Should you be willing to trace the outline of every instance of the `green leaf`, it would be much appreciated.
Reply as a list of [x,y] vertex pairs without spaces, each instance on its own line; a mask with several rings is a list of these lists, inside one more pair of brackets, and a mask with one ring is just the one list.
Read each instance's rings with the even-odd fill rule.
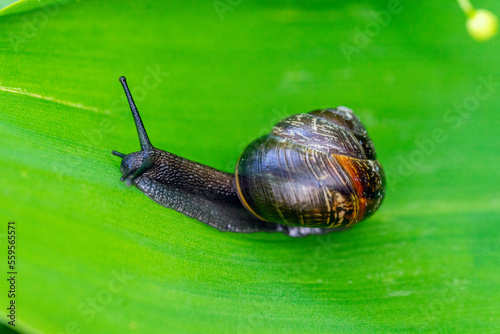
[[[93,1],[44,3],[41,9],[36,1],[22,1],[1,12],[0,35],[2,73],[0,80],[1,229],[2,271],[6,272],[7,221],[16,222],[16,328],[26,333],[148,333],[251,332],[260,333],[403,332],[496,332],[500,331],[499,219],[500,215],[498,117],[500,72],[498,67],[499,39],[478,45],[465,33],[465,19],[454,2],[418,4],[404,0],[396,9],[386,1],[339,2],[241,1],[192,2],[176,1]],[[140,147],[118,76],[126,75],[154,146],[226,171],[232,171],[243,148],[285,116],[322,107],[349,106],[361,117],[371,136],[388,178],[387,197],[378,214],[350,230],[325,236],[296,239],[277,234],[226,234],[158,205],[137,190],[120,182],[119,159],[111,155],[111,150],[129,153]],[[6,314],[8,285],[4,278],[0,285],[1,311]],[[485,0],[481,5],[499,14],[499,3]]]
[[[29,26],[31,24],[37,27],[43,26],[45,21],[43,12],[48,15],[50,16],[54,16],[62,5],[75,1],[76,0],[39,0],[35,1],[31,0],[22,0],[18,1],[6,0],[0,0],[0,15],[5,15],[19,13],[32,10],[39,9],[43,9],[43,11],[38,13],[33,16],[31,22],[28,23]],[[25,32],[29,35],[29,27]]]

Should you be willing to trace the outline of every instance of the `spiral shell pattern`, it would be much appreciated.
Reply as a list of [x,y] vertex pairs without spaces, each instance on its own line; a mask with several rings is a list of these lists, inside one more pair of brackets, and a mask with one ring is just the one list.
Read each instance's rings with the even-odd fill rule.
[[271,133],[252,142],[243,152],[236,167],[236,180],[239,197],[245,207],[256,216],[264,220],[287,225],[309,227],[343,228],[359,222],[372,214],[379,208],[385,193],[385,180],[383,170],[376,158],[374,146],[360,120],[348,107],[338,107],[334,109],[315,110],[309,113],[293,115],[284,119],[274,126]]

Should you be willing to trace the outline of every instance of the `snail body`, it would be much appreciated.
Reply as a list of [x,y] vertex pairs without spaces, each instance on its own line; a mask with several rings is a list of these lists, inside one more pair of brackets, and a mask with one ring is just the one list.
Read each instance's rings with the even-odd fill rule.
[[347,107],[319,110],[287,117],[274,126],[270,134],[259,138],[248,145],[238,160],[234,175],[180,157],[152,146],[147,135],[125,80],[122,76],[120,80],[125,90],[137,128],[142,150],[126,155],[113,150],[113,154],[122,158],[121,168],[122,178],[129,185],[133,184],[156,202],[166,207],[174,209],[222,231],[243,232],[281,232],[290,236],[304,236],[314,234],[323,234],[349,227],[367,218],[379,208],[385,193],[385,179],[381,165],[376,159],[374,146],[359,118]]

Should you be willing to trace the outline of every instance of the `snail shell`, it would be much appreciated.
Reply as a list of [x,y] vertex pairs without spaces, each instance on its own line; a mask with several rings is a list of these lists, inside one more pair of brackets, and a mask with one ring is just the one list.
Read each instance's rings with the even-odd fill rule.
[[349,109],[344,106],[333,109],[316,110],[306,114],[293,115],[282,120],[273,128],[271,133],[252,142],[243,152],[236,167],[236,180],[239,198],[247,209],[260,219],[286,225],[309,227],[334,228],[346,227],[359,222],[372,214],[379,208],[385,193],[385,180],[383,170],[376,158],[374,147],[364,127],[357,116]]

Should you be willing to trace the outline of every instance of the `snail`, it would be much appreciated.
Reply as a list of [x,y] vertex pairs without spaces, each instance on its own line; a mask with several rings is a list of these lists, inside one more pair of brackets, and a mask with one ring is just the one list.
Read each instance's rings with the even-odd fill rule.
[[383,170],[376,158],[374,146],[360,120],[350,109],[340,106],[333,109],[322,109],[287,117],[276,124],[270,134],[261,137],[249,144],[238,159],[234,174],[212,168],[156,148],[151,144],[127,84],[125,77],[120,77],[137,129],[141,150],[127,155],[113,150],[112,154],[121,158],[121,181],[125,181],[128,186],[133,185],[154,201],[223,231],[240,232],[280,232],[293,237],[324,234],[348,228],[372,215],[379,207],[385,195],[385,179]]

